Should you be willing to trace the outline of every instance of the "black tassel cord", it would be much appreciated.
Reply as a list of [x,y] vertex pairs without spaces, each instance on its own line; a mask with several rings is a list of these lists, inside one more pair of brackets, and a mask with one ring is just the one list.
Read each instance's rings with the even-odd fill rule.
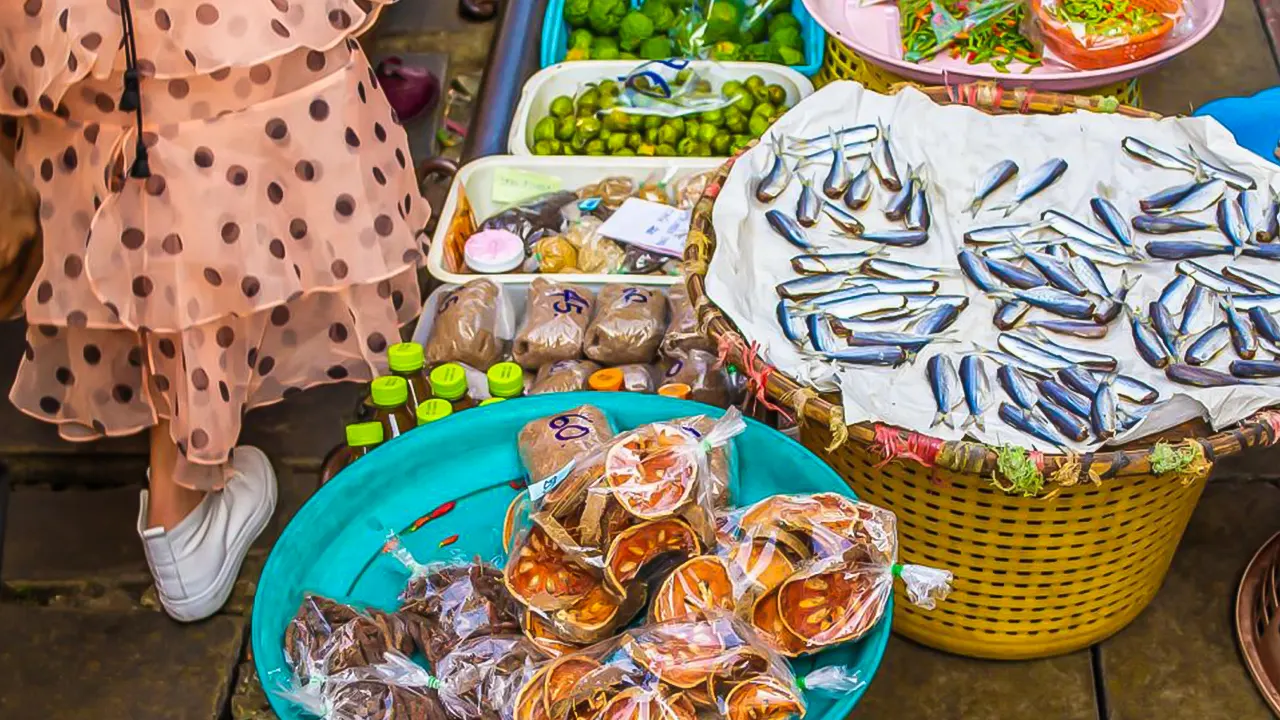
[[143,113],[140,89],[140,76],[137,63],[137,51],[130,0],[120,0],[120,10],[122,21],[126,68],[124,75],[124,88],[118,105],[121,111],[135,113],[137,132],[135,158],[129,172],[130,178],[143,179],[151,177],[147,148],[143,139]]

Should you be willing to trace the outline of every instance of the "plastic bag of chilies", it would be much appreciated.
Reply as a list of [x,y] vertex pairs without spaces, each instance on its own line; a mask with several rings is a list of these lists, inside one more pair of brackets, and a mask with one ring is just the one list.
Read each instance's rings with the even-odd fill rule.
[[[796,681],[784,660],[764,646],[750,628],[726,614],[714,617],[641,626],[586,649],[557,658],[536,672],[518,692],[513,720],[569,720],[573,718],[692,720],[715,717],[733,720],[802,718],[806,706]],[[859,677],[843,668],[835,667],[805,679],[807,687],[847,692],[862,685]]]
[[832,492],[807,495],[778,495],[720,516],[716,556],[693,558],[674,570],[657,589],[651,602],[651,620],[660,621],[727,610],[749,623],[767,645],[784,656],[797,657],[862,637],[878,623],[892,594],[895,577],[901,577],[911,603],[930,610],[949,593],[952,575],[949,571],[899,563],[896,520],[892,512]]
[[684,560],[715,547],[714,512],[726,504],[733,471],[729,440],[746,428],[739,412],[732,409],[718,420],[701,416],[649,424],[624,432],[570,464],[565,471],[529,487],[529,512],[511,548],[503,577],[510,592],[538,619],[539,633],[532,632],[526,617],[525,631],[532,636],[548,633],[565,642],[583,644],[599,641],[629,622],[644,604],[646,581]]

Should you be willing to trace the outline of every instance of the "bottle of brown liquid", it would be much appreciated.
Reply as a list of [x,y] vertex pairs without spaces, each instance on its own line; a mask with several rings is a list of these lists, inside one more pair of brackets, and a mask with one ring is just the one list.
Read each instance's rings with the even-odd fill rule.
[[323,460],[319,483],[325,484],[344,469],[354,463],[383,442],[384,436],[383,426],[377,422],[365,422],[346,425],[346,445],[339,446]]
[[448,401],[456,412],[475,407],[476,403],[469,395],[466,372],[462,366],[456,363],[445,363],[434,368],[430,374],[430,383],[433,396]]
[[387,350],[387,357],[389,369],[392,375],[404,378],[408,384],[409,396],[407,404],[411,412],[416,412],[417,407],[431,397],[430,386],[425,369],[425,355],[423,345],[411,342],[392,344]]
[[390,440],[416,427],[415,415],[408,409],[407,404],[409,396],[408,383],[404,378],[396,376],[377,377],[371,384],[370,403],[375,408],[374,419],[382,424],[385,440]]

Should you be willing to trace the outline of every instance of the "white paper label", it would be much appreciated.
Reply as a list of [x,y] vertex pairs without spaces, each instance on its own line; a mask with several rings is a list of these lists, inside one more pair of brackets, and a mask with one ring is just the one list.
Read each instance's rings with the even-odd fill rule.
[[638,198],[629,198],[601,226],[599,231],[604,236],[660,254],[675,257],[682,257],[685,248],[691,217],[691,211]]

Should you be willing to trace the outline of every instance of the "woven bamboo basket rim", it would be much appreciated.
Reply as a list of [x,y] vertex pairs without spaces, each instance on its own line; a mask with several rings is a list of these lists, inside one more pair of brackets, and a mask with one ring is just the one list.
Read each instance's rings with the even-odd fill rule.
[[[829,429],[834,439],[829,451],[850,440],[871,447],[878,441],[877,427],[893,427],[868,421],[846,426],[842,407],[834,396],[820,393],[769,366],[706,294],[705,275],[717,243],[710,215],[716,196],[737,157],[717,168],[706,193],[694,209],[692,227],[684,255],[684,275],[690,301],[696,309],[702,329],[723,349],[727,359],[747,368],[758,393],[771,397],[794,410],[797,422],[807,420]],[[1153,474],[1149,451],[1157,442],[1170,440],[1196,444],[1208,463],[1251,447],[1273,445],[1280,435],[1280,413],[1265,409],[1233,427],[1204,437],[1191,434],[1203,422],[1194,420],[1167,431],[1112,450],[1080,454],[1038,453],[1038,465],[1046,477],[1077,469],[1071,482]],[[1121,104],[1111,97],[1084,96],[1027,89],[1004,89],[989,81],[949,87],[920,87],[907,82],[893,86],[891,94],[912,86],[939,104],[964,104],[990,114],[1060,114],[1078,111],[1102,112],[1137,118],[1160,119],[1160,114]],[[997,451],[983,442],[934,440],[940,443],[936,464],[956,472],[990,476],[997,471]],[[929,436],[898,428],[901,433]]]

